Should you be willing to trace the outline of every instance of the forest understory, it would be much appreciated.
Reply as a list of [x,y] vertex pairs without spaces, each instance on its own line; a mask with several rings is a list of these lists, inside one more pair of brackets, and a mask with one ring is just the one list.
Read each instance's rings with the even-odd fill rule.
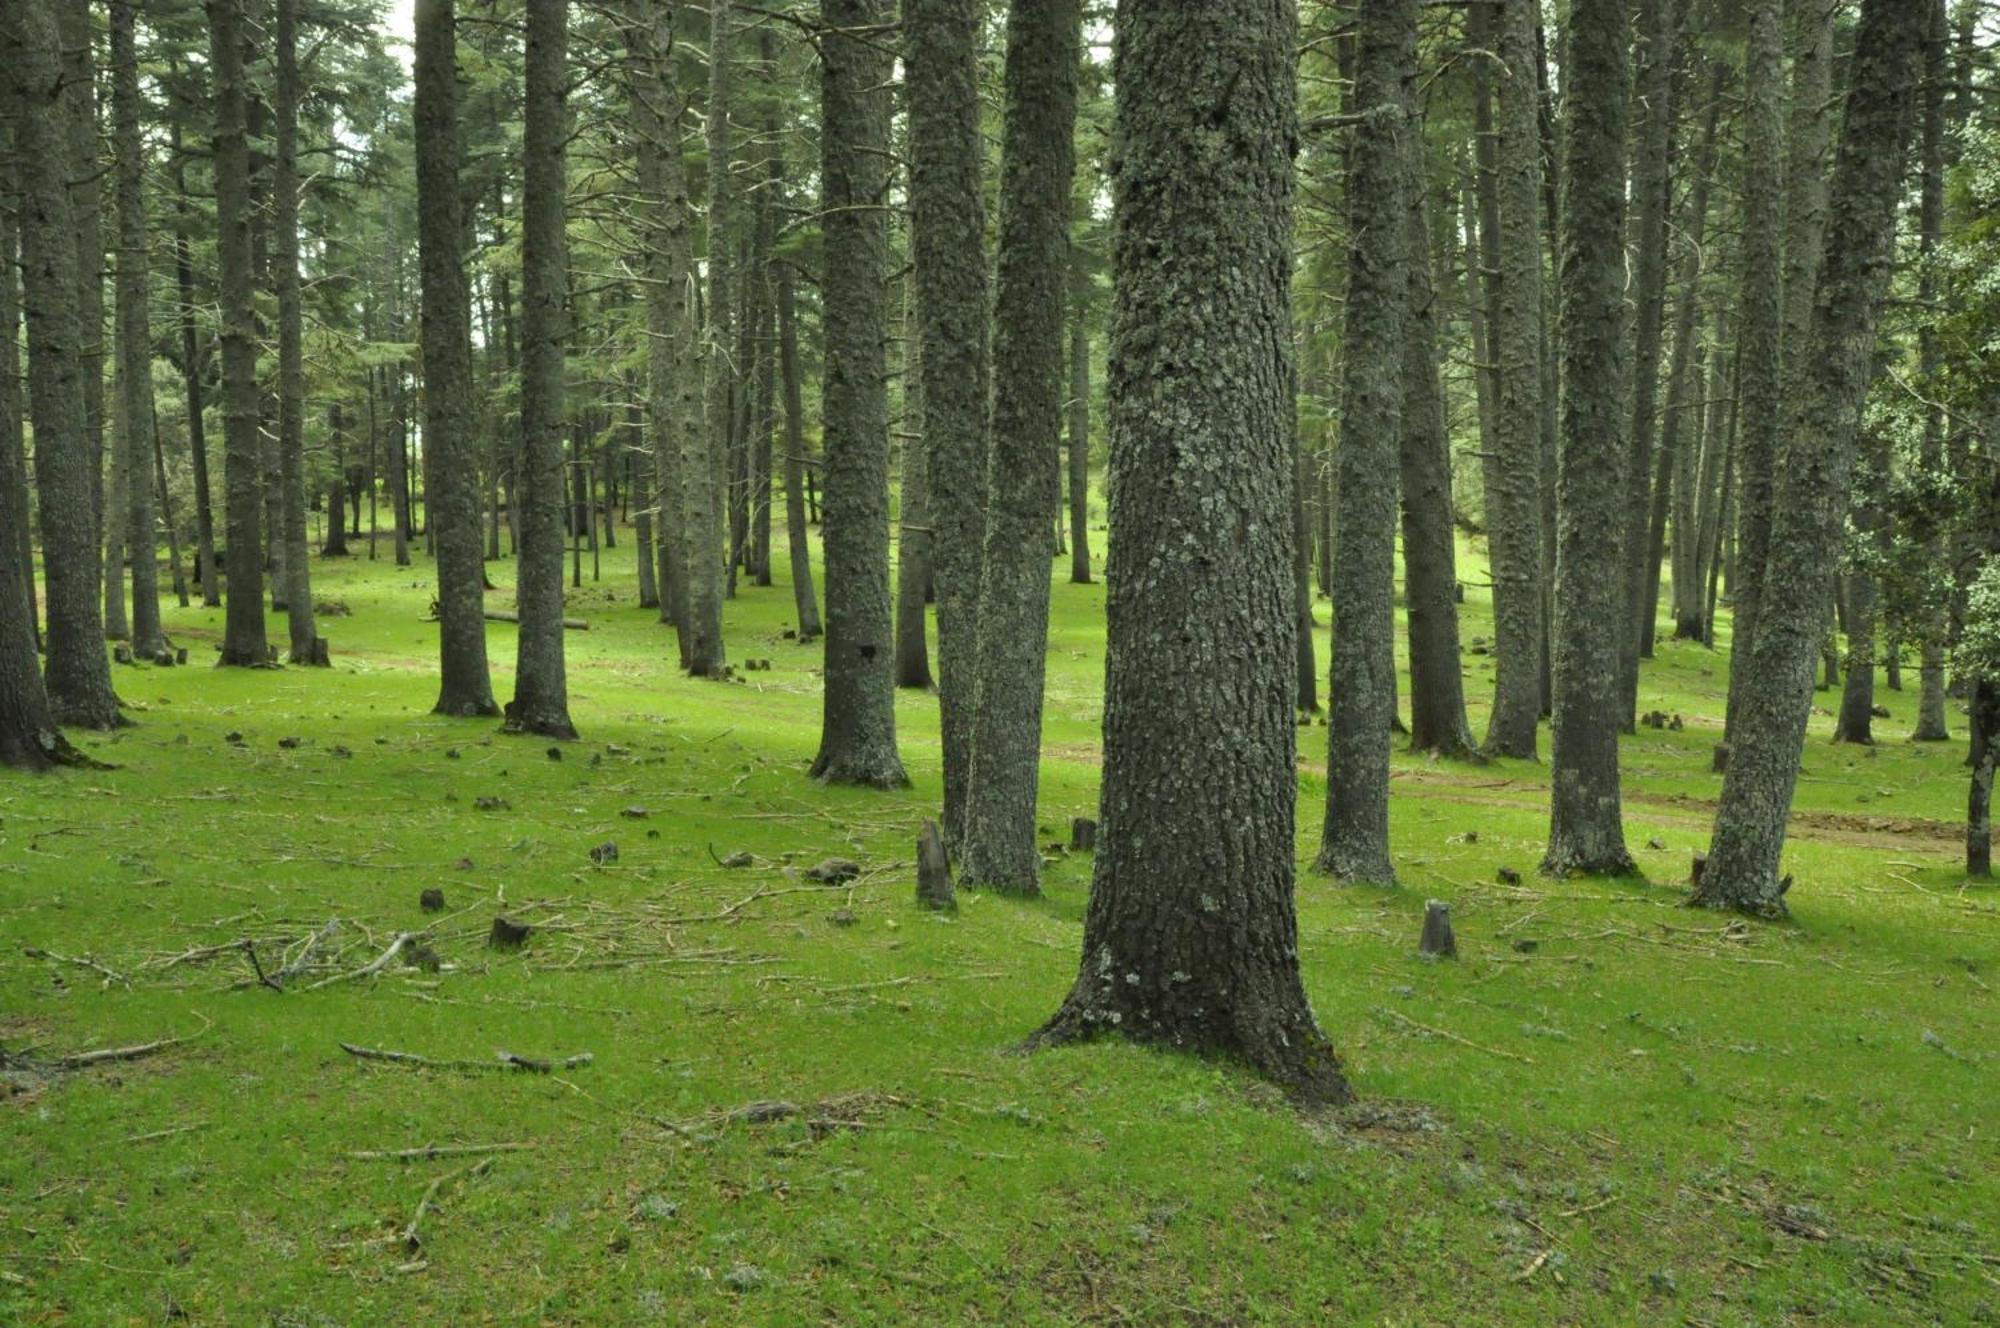
[[[1727,654],[1664,639],[1642,673],[1641,706],[1684,721],[1621,740],[1627,829],[1643,878],[1553,880],[1535,873],[1549,822],[1546,766],[1395,757],[1391,831],[1401,887],[1337,886],[1301,867],[1298,909],[1304,983],[1360,1101],[1308,1114],[1229,1065],[1114,1045],[1017,1054],[1072,983],[1091,866],[1065,847],[1072,817],[1095,815],[1104,642],[1102,586],[1054,585],[1040,805],[1044,899],[962,893],[954,915],[913,899],[915,833],[935,808],[940,760],[933,698],[900,691],[897,718],[911,789],[883,794],[809,780],[821,654],[790,639],[790,589],[746,587],[726,610],[738,657],[771,660],[727,683],[686,678],[672,666],[672,638],[619,577],[569,596],[574,744],[500,735],[495,721],[435,719],[430,571],[355,558],[314,562],[335,669],[116,668],[113,679],[137,726],[73,738],[104,769],[0,785],[0,1312],[4,1323],[1093,1324],[1415,1323],[1968,1324],[2000,1321],[2000,1179],[1994,1134],[2000,894],[1961,870],[1965,743],[1907,744],[1916,694],[1881,690],[1877,746],[1835,745],[1819,694],[1787,854],[1792,920],[1769,926],[1682,907],[1720,783],[1709,764],[1726,692]],[[222,611],[168,609],[168,633],[207,664]],[[1417,957],[1426,899],[1451,904],[1459,958]],[[1325,796],[1320,742],[1305,741],[1297,795],[1306,824]],[[1489,607],[1476,587],[1464,608],[1468,642],[1490,638]],[[1482,728],[1491,675],[1467,654],[1468,697]],[[490,609],[511,605],[510,567],[491,563]],[[491,944],[499,917],[529,929],[518,949]],[[493,659],[512,660],[512,627],[491,624]],[[1483,546],[1458,551],[1475,588]]]

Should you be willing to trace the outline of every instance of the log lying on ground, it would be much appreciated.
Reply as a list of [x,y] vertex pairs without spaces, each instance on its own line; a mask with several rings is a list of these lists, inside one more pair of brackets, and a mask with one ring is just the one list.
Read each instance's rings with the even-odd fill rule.
[[[518,624],[519,620],[518,612],[514,610],[486,609],[483,613],[484,619],[488,621]],[[563,627],[568,630],[585,631],[590,629],[587,620],[565,617],[562,621]],[[438,604],[433,600],[428,621],[438,621]]]

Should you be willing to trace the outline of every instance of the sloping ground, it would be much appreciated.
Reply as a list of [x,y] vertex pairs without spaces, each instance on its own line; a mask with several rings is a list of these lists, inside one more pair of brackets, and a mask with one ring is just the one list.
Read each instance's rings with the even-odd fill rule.
[[[423,576],[361,563],[315,570],[356,612],[333,622],[334,672],[118,671],[142,726],[87,745],[120,768],[0,785],[0,1323],[607,1324],[1975,1323],[2000,1313],[2000,1167],[1990,1110],[2000,1084],[2000,895],[1957,876],[1950,821],[1963,751],[1816,752],[1792,854],[1794,925],[1747,925],[1678,908],[1688,858],[1707,838],[1707,736],[1650,734],[1628,745],[1630,837],[1654,883],[1539,880],[1543,768],[1459,769],[1399,757],[1394,813],[1401,889],[1342,889],[1301,877],[1301,946],[1310,991],[1364,1098],[1352,1113],[1304,1120],[1228,1067],[1112,1045],[1013,1055],[1074,975],[1089,863],[1055,854],[1043,903],[972,897],[949,919],[914,906],[911,839],[937,795],[934,702],[906,694],[898,714],[917,787],[889,796],[816,788],[803,777],[817,734],[816,651],[784,641],[785,587],[732,605],[736,653],[775,660],[738,686],[676,679],[651,613],[596,596],[576,602],[593,629],[570,637],[580,743],[556,748],[430,717]],[[1101,591],[1059,586],[1044,819],[1054,829],[1092,808]],[[1413,956],[1425,896],[1452,901],[1463,959],[1428,965]],[[1666,652],[1647,689],[1695,711],[1713,657]],[[1300,856],[1309,860],[1323,783],[1302,774]],[[532,928],[520,950],[488,947],[496,915]],[[804,870],[838,855],[862,872],[828,887]]]

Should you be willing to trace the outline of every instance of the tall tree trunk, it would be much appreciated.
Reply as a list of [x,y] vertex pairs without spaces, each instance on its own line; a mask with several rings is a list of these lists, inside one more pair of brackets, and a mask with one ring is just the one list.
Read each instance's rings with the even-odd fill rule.
[[892,15],[885,0],[824,0],[822,41],[822,199],[825,266],[822,281],[825,362],[822,411],[824,446],[823,536],[827,587],[822,736],[811,774],[828,782],[891,788],[908,784],[896,746],[889,563],[888,424],[885,357],[889,181],[890,55],[874,34]]
[[1605,530],[1625,512],[1624,369],[1621,352],[1623,321],[1627,11],[1625,0],[1574,0],[1568,34],[1561,296],[1562,412],[1557,481],[1558,531],[1554,625],[1551,831],[1543,871],[1624,874],[1635,869],[1623,840],[1617,738],[1626,716],[1620,689],[1621,650],[1629,638],[1623,546]]
[[477,489],[470,316],[463,247],[465,232],[460,175],[462,156],[458,102],[454,0],[419,0],[416,13],[416,131],[422,352],[426,379],[424,432],[427,452],[433,458],[432,517],[437,529],[437,571],[440,667],[439,694],[432,713],[466,717],[499,713],[491,685],[484,616],[484,574]]
[[154,405],[151,375],[152,349],[148,304],[150,293],[139,78],[136,42],[136,7],[132,0],[113,0],[111,7],[111,58],[114,86],[117,214],[119,235],[116,298],[118,326],[120,435],[125,454],[128,512],[112,514],[114,519],[128,522],[131,534],[133,650],[139,658],[158,659],[168,652],[159,606],[153,473]]
[[107,730],[123,723],[111,684],[100,598],[101,543],[92,519],[97,458],[91,442],[84,379],[95,361],[85,351],[75,207],[68,183],[87,166],[73,156],[66,125],[58,27],[49,0],[23,0],[7,19],[18,35],[8,56],[15,92],[15,170],[19,201],[23,312],[26,318],[30,393],[47,599],[45,689],[57,722]]
[[1034,1040],[1046,1044],[1114,1034],[1132,1041],[1241,1059],[1306,1102],[1344,1102],[1352,1096],[1338,1060],[1318,1027],[1300,980],[1294,900],[1295,739],[1288,516],[1295,473],[1289,292],[1291,157],[1296,131],[1293,6],[1254,0],[1130,0],[1117,9],[1117,142],[1114,158],[1114,303],[1108,388],[1110,430],[1109,619],[1101,823],[1078,979],[1061,1008]]
[[1511,0],[1502,8],[1499,58],[1510,75],[1503,91],[1497,153],[1495,270],[1490,342],[1497,363],[1493,450],[1487,506],[1495,621],[1495,693],[1485,748],[1490,754],[1531,759],[1536,755],[1542,696],[1543,604],[1541,543],[1543,275],[1540,218],[1542,180],[1538,90],[1530,76],[1533,65],[1534,18],[1522,0]]
[[[27,628],[28,654],[34,676],[34,690],[42,695],[42,710],[48,709],[35,650],[39,646],[38,588],[34,572],[29,488],[23,449],[24,406],[19,358],[20,334],[20,303],[17,212],[13,188],[13,134],[10,127],[0,123],[0,484],[6,485],[0,518],[10,533],[3,537],[13,547],[0,551],[0,556],[12,556],[10,565],[22,582],[20,603],[0,602],[0,611],[17,612]],[[8,84],[0,81],[0,112],[12,112],[14,104]],[[9,28],[0,25],[0,35],[19,40]],[[30,699],[30,691],[17,686],[16,695]],[[18,728],[15,739],[28,730]]]
[[[772,265],[776,257],[777,201],[782,192],[784,140],[778,112],[779,97],[766,94],[760,133],[766,157],[765,187],[758,191],[755,219],[755,260],[746,278],[753,286],[751,338],[756,349],[755,371],[750,388],[751,447],[749,570],[754,586],[773,586],[771,549],[776,377],[775,317]],[[767,25],[759,35],[759,61],[768,88],[775,88],[779,79],[776,35]]]
[[[1066,419],[1067,438],[1070,577],[1071,584],[1092,584],[1091,553],[1089,544],[1091,375],[1089,327],[1092,281],[1081,243],[1072,233],[1070,267],[1069,386]],[[1305,558],[1310,556],[1309,530],[1305,534]]]
[[974,0],[904,0],[905,61],[910,113],[912,240],[922,358],[932,377],[925,404],[938,644],[938,674],[943,767],[942,832],[948,849],[956,854],[962,846],[967,782],[971,768],[980,566],[984,538],[987,458],[988,296],[983,175],[985,147],[981,131],[977,57],[983,6]]
[[297,29],[299,0],[276,0],[275,161],[272,187],[274,240],[272,255],[278,309],[279,445],[282,477],[282,528],[290,661],[303,664],[327,664],[326,647],[318,637],[314,620],[306,524],[307,495],[304,480],[304,417],[303,328],[298,251],[298,104]]
[[177,120],[171,127],[176,193],[175,265],[183,376],[195,502],[197,563],[204,607],[221,607],[223,582],[215,548],[213,509],[206,435],[203,367],[206,352],[200,340],[191,251],[194,221],[186,177],[186,156],[182,148],[180,127]]
[[1456,758],[1474,755],[1474,743],[1466,716],[1456,595],[1457,581],[1448,425],[1439,377],[1435,292],[1430,258],[1425,135],[1412,107],[1399,161],[1402,176],[1405,241],[1406,317],[1401,351],[1402,407],[1399,435],[1399,460],[1410,675],[1410,747]]
[[1628,456],[1623,471],[1623,504],[1603,510],[1622,513],[1623,528],[1619,533],[1624,573],[1623,608],[1628,626],[1619,644],[1619,695],[1617,723],[1628,732],[1636,728],[1639,663],[1645,633],[1640,617],[1653,613],[1655,602],[1646,598],[1651,468],[1660,425],[1658,392],[1667,286],[1666,224],[1670,198],[1674,122],[1672,0],[1638,0],[1638,68],[1632,113],[1639,118],[1631,166],[1632,220],[1636,314],[1633,325],[1633,354],[1626,383],[1631,406]]
[[1063,413],[1064,341],[1080,15],[1078,0],[1015,0],[1009,8],[993,356],[993,405],[981,593],[972,768],[964,831],[962,880],[973,887],[1031,895],[1040,892],[1036,816],[1051,583],[1048,534],[1060,511],[1059,444]]
[[564,360],[566,333],[567,254],[565,242],[567,109],[567,0],[528,0],[523,134],[521,404],[522,430],[520,500],[522,509],[517,584],[519,624],[515,695],[505,708],[507,731],[567,739],[578,736],[568,712],[563,627]]
[[1811,668],[1821,640],[1844,526],[1861,411],[1873,367],[1877,316],[1894,266],[1894,230],[1928,13],[1901,0],[1864,0],[1827,225],[1824,265],[1809,340],[1795,355],[1797,390],[1777,467],[1765,598],[1739,701],[1738,731],[1725,777],[1709,859],[1695,891],[1695,903],[1771,916],[1786,912],[1779,866],[1811,702]]
[[[89,458],[88,490],[91,506],[78,514],[91,522],[93,542],[117,555],[95,561],[91,570],[103,577],[105,616],[97,621],[104,636],[122,639],[129,635],[122,592],[123,553],[126,529],[123,520],[106,521],[103,280],[105,250],[103,233],[101,149],[91,0],[61,0],[56,11],[63,79],[59,95],[73,230],[66,232],[77,251],[75,296],[84,416]],[[122,498],[123,450],[111,458]],[[66,705],[52,682],[51,689],[59,716]]]
[[[1937,250],[1943,237],[1948,104],[1945,90],[1953,72],[1948,61],[1948,24],[1945,0],[1924,0],[1930,9],[1922,103],[1919,304],[1926,310],[1934,308],[1937,300]],[[1945,650],[1950,621],[1945,596],[1934,592],[1934,601],[1925,605],[1919,620],[1921,655],[1919,708],[1912,740],[1926,742],[1949,740],[1946,710]],[[1919,461],[1928,472],[1944,466],[1944,412],[1935,399],[1926,408]],[[1919,367],[1928,392],[1934,396],[1940,358],[1935,331],[1928,317],[1918,327]],[[1933,567],[1941,569],[1947,555],[1942,539],[1932,539],[1928,547]]]
[[803,478],[805,468],[802,388],[797,339],[795,301],[792,270],[789,262],[779,261],[775,273],[779,352],[786,427],[784,465],[788,553],[797,622],[796,635],[801,644],[816,639],[822,630],[813,577]]
[[[924,423],[923,396],[925,386],[919,338],[906,335],[903,339],[903,419],[897,543],[895,680],[898,687],[926,690],[933,686],[928,651],[926,602],[931,580],[932,535],[928,499],[929,456]],[[905,326],[914,304],[913,281],[905,283]]]
[[1858,460],[1851,519],[1854,543],[1863,556],[1854,562],[1846,577],[1846,670],[1841,703],[1836,716],[1834,741],[1873,745],[1872,729],[1880,590],[1871,564],[1887,543],[1886,517],[1879,497],[1890,483],[1891,448],[1887,436],[1872,431],[1865,436],[1866,453]]
[[1355,81],[1356,123],[1347,174],[1350,244],[1342,354],[1343,384],[1336,504],[1327,794],[1323,837],[1315,866],[1341,880],[1392,885],[1396,874],[1388,850],[1388,784],[1392,725],[1395,721],[1394,598],[1397,460],[1403,425],[1405,338],[1409,289],[1403,143],[1409,131],[1402,86],[1414,67],[1417,0],[1388,0],[1361,11]]
[[1723,528],[1722,513],[1729,489],[1723,475],[1730,470],[1735,436],[1730,429],[1732,381],[1728,361],[1732,356],[1740,362],[1740,346],[1728,349],[1726,316],[1719,310],[1715,313],[1703,408],[1707,416],[1696,483],[1697,516],[1693,571],[1699,632],[1695,639],[1712,648],[1714,638],[1713,599],[1709,589]]
[[730,357],[733,345],[732,218],[730,103],[730,36],[734,29],[730,0],[711,0],[710,84],[706,123],[709,176],[706,321],[703,338],[706,349],[706,437],[684,440],[683,471],[688,507],[689,641],[688,666],[694,676],[720,678],[726,671],[722,613],[726,572],[733,577],[734,546],[727,518],[736,388]]

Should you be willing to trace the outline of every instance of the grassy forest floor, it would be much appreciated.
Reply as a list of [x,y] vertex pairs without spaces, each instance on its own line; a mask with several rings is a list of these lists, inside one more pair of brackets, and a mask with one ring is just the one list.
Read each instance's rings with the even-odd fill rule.
[[[904,692],[897,713],[914,788],[894,795],[815,787],[819,649],[789,642],[790,590],[746,588],[729,609],[731,656],[772,661],[733,685],[681,679],[620,547],[570,608],[591,626],[568,636],[576,745],[500,737],[493,722],[432,719],[431,570],[356,559],[314,565],[336,669],[116,669],[138,726],[80,743],[115,769],[0,780],[0,1111],[0,1321],[9,1324],[1287,1324],[2000,1323],[2000,892],[1959,872],[1964,745],[1911,746],[1915,670],[1870,749],[1834,746],[1816,714],[1790,852],[1792,924],[1747,924],[1680,908],[1691,854],[1706,843],[1727,663],[1692,644],[1662,642],[1641,699],[1687,723],[1624,741],[1628,837],[1648,879],[1546,881],[1533,873],[1546,834],[1546,766],[1396,760],[1393,818],[1401,888],[1339,888],[1302,872],[1299,905],[1306,984],[1364,1102],[1334,1119],[1302,1119],[1228,1067],[1108,1044],[1020,1057],[1009,1049],[1055,1008],[1075,972],[1090,862],[1060,856],[1039,903],[971,896],[948,918],[913,903],[913,832],[939,796],[935,700]],[[1102,588],[1056,586],[1042,799],[1047,837],[1094,808],[1103,659]],[[420,932],[443,965],[305,988],[370,962],[402,931]],[[1325,730],[1302,732],[1300,864],[1317,845]],[[1453,903],[1462,959],[1430,965],[1413,953],[1426,896]],[[272,972],[334,918],[340,923],[282,995],[256,983],[243,938]],[[206,665],[221,614],[172,609],[169,630]],[[65,1055],[184,1038],[145,1057],[55,1069]],[[828,890],[799,873],[836,854],[863,864],[859,880]],[[536,929],[518,954],[485,947],[500,911]],[[497,1052],[590,1061],[545,1073],[493,1070]],[[356,1058],[341,1044],[479,1064],[456,1069]],[[510,694],[514,629],[493,625],[496,693]],[[1482,732],[1490,659],[1466,656]],[[363,1155],[434,1145],[467,1150],[402,1162]],[[1464,634],[1491,634],[1476,590]]]

